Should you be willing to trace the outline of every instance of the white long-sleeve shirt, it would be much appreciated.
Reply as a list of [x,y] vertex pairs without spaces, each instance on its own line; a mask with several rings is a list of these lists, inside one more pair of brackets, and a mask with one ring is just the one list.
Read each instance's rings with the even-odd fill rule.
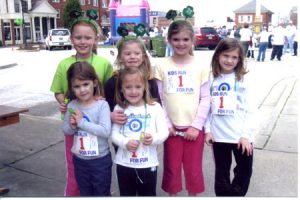
[[[256,105],[254,98],[250,94],[246,85],[245,82],[235,80],[235,73],[229,74],[223,74],[219,77],[214,79],[211,86],[212,103],[217,102],[215,105],[217,114],[212,114],[214,113],[213,104],[210,110],[209,115],[205,123],[205,133],[211,132],[216,142],[234,143],[238,143],[241,137],[246,138],[251,142],[253,142],[253,135],[256,130],[258,121],[257,120],[257,116],[255,115]],[[229,97],[231,92],[233,92],[233,98]],[[225,112],[229,115],[224,115]],[[231,101],[230,103],[227,101]]]
[[[119,148],[115,157],[115,163],[124,166],[134,168],[146,168],[151,167],[158,166],[157,146],[163,143],[167,138],[169,134],[167,124],[162,107],[157,102],[153,105],[148,104],[141,106],[136,107],[134,106],[130,106],[124,110],[123,109],[117,105],[115,106],[114,110],[123,110],[128,118],[127,122],[123,126],[118,124],[113,124],[112,131],[112,142],[116,144]],[[140,140],[141,132],[149,133],[153,136],[153,141],[151,145],[143,145]],[[126,144],[132,139],[140,142],[139,146],[137,150],[134,154],[126,149]]]

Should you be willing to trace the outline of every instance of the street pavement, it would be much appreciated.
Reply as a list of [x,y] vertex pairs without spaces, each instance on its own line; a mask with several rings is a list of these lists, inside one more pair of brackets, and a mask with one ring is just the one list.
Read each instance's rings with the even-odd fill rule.
[[[275,61],[257,62],[249,58],[248,64],[252,70],[248,75],[255,77],[262,72],[265,79],[274,80],[269,82],[253,81],[255,87],[259,87],[261,91],[258,96],[258,116],[260,117],[259,130],[255,133],[253,174],[247,195],[247,197],[298,197],[298,110],[299,84],[298,80],[299,70],[296,64],[299,58],[284,54],[282,61]],[[38,104],[30,105],[28,113],[21,114],[21,121],[17,124],[0,128],[0,186],[10,188],[10,193],[0,197],[62,197],[64,193],[66,171],[64,157],[64,146],[63,135],[60,127],[62,122],[58,119],[60,115],[52,95],[50,99],[40,101]],[[214,197],[214,165],[211,148],[205,146],[203,166],[205,181],[205,191],[198,197]],[[0,67],[0,75],[10,68],[14,68],[18,63],[15,59],[1,56]],[[158,146],[160,162],[158,173],[157,196],[169,196],[160,188],[162,175],[162,146]],[[113,173],[111,190],[114,197],[119,196],[115,173]],[[2,98],[0,104],[16,106],[21,104]],[[7,81],[0,76],[0,93],[9,95],[1,83]],[[188,196],[184,188],[178,196]],[[280,79],[274,74],[281,74]],[[153,62],[159,62],[159,59],[154,59]],[[109,55],[109,48],[105,52]],[[0,55],[4,52],[1,48]],[[269,49],[267,56],[271,53]],[[115,172],[115,165],[112,170]]]

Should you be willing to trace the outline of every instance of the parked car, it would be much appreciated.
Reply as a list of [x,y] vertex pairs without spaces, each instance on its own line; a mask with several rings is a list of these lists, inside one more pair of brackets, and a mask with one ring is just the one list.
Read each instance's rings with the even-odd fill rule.
[[56,28],[58,29],[53,29],[49,30],[47,35],[45,39],[45,43],[46,49],[51,51],[53,48],[58,47],[64,47],[62,48],[71,50],[72,49],[72,45],[70,39],[70,33],[68,29],[62,28]]
[[196,27],[198,28],[194,28],[195,34],[194,44],[194,48],[196,49],[200,47],[209,47],[207,48],[211,50],[215,49],[215,48],[221,39],[214,27]]

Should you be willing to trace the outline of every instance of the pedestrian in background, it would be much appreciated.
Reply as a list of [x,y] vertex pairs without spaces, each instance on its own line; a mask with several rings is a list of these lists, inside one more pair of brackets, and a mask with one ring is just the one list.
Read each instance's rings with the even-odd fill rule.
[[[112,67],[109,61],[103,57],[96,55],[97,46],[96,45],[99,39],[99,35],[100,33],[98,24],[94,20],[87,18],[82,17],[75,20],[71,28],[71,40],[76,51],[76,54],[62,60],[59,64],[54,75],[52,83],[50,90],[54,93],[56,99],[59,104],[61,113],[65,113],[67,110],[67,102],[66,95],[68,88],[67,75],[67,71],[72,64],[78,61],[86,61],[94,67],[97,74],[101,82],[105,85],[106,81],[111,77],[112,73]],[[71,150],[73,144],[74,136],[72,135],[65,135],[65,151],[66,157],[67,177],[65,193],[65,196],[78,196],[80,195],[77,183],[75,177],[74,173],[73,156]]]
[[287,40],[284,44],[283,50],[283,54],[285,54],[286,53],[288,48],[290,49],[290,52],[289,52],[292,56],[294,53],[293,47],[294,45],[294,38],[297,31],[296,27],[291,20],[288,23],[288,24],[285,29],[286,30],[286,34]]
[[250,39],[252,35],[252,31],[250,30],[249,25],[248,23],[245,23],[243,27],[244,28],[241,28],[239,33],[240,35],[240,41],[243,47],[244,51],[244,55],[246,58],[247,54],[249,47],[250,43]]
[[148,84],[148,77],[144,75],[144,71],[140,68],[134,67],[136,68],[128,68],[120,70],[117,81],[116,92],[116,100],[117,104],[114,109],[114,111],[121,111],[128,117],[125,124],[120,124],[114,123],[112,130],[112,142],[118,146],[118,149],[115,157],[115,161],[117,170],[117,178],[121,197],[122,196],[156,196],[156,190],[158,167],[159,162],[158,159],[157,146],[163,143],[168,136],[168,129],[163,110],[160,104],[155,101],[151,96]]
[[294,41],[294,45],[293,46],[294,52],[293,56],[297,56],[298,42],[298,32],[295,33]]
[[[244,65],[244,57],[243,48],[238,40],[230,38],[220,41],[213,55],[211,63],[212,70],[211,89],[211,105],[209,114],[205,124],[205,142],[208,146],[212,146],[215,164],[215,180],[214,187],[216,196],[245,196],[247,192],[252,174],[253,156],[253,151],[254,119],[253,110],[251,102],[254,99],[249,96],[249,89],[245,82],[244,77],[247,72]],[[234,175],[231,182],[230,172],[232,160],[232,152],[236,162],[234,169]]]
[[97,97],[104,96],[102,85],[93,67],[86,61],[73,63],[67,71],[68,89],[67,97],[70,101],[67,106],[68,110],[65,114],[65,116],[62,128],[65,135],[70,135],[74,136],[73,144],[71,149],[73,157],[75,177],[79,187],[80,192],[80,196],[111,196],[110,185],[111,187],[112,165],[112,159],[108,139],[111,133],[111,125],[109,105],[105,100],[97,100]]
[[170,23],[168,34],[168,40],[172,47],[174,52],[173,56],[164,58],[160,62],[155,68],[155,78],[157,79],[160,95],[167,119],[169,131],[169,136],[164,145],[164,165],[162,185],[162,189],[172,197],[182,190],[182,165],[184,172],[186,187],[189,196],[195,196],[204,191],[204,179],[202,169],[202,163],[204,143],[204,132],[203,127],[209,108],[209,85],[208,80],[209,68],[205,66],[201,65],[200,61],[193,56],[193,49],[194,31],[192,25],[187,21],[180,20]]
[[257,59],[258,62],[262,61],[263,63],[265,60],[265,56],[266,50],[268,46],[269,39],[270,33],[268,32],[266,27],[263,27],[261,32],[257,35],[257,39],[259,40],[259,50],[258,54]]
[[271,60],[275,60],[274,59],[276,55],[277,60],[280,61],[283,53],[283,49],[284,43],[285,43],[287,39],[286,36],[286,32],[284,28],[282,23],[280,23],[277,27],[273,29],[272,34],[273,35],[272,39],[273,39],[272,43],[272,47]]

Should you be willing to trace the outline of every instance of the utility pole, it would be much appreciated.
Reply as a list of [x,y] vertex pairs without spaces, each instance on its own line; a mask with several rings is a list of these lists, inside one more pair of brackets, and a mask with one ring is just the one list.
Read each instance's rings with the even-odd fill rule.
[[21,11],[22,9],[22,20],[23,18],[22,22],[23,21],[22,25],[23,39],[24,48],[27,46],[25,32],[25,22],[24,13],[28,13],[28,2],[24,0],[20,0],[22,8]]
[[261,0],[256,0],[256,11],[254,23],[255,25],[255,31],[256,33],[260,33],[260,30],[262,25],[261,12]]

